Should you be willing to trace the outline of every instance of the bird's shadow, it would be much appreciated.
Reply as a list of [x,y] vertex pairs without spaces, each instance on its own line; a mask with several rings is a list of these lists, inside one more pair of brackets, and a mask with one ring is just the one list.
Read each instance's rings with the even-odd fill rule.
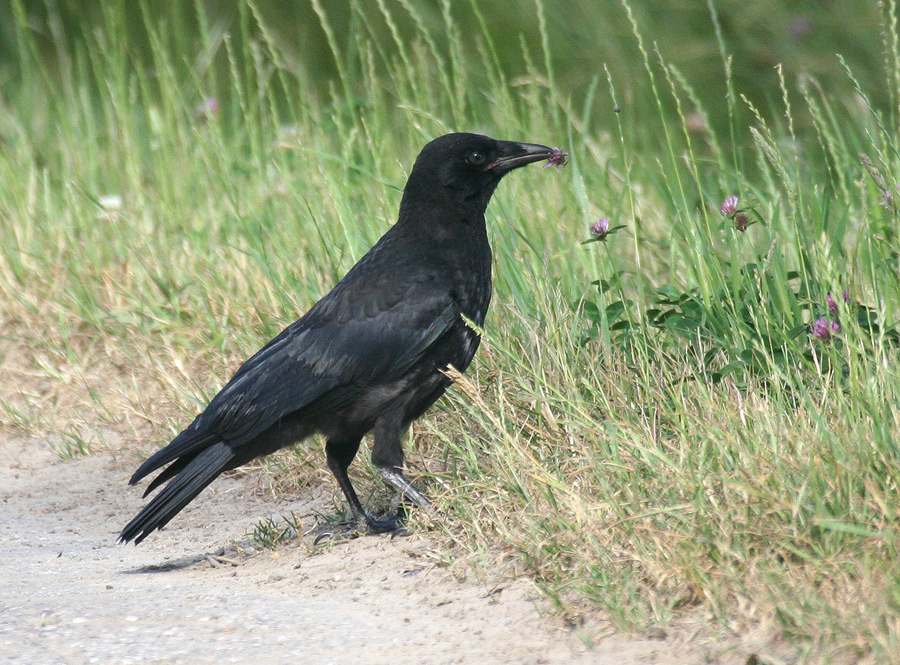
[[129,575],[163,573],[187,569],[201,563],[208,563],[212,568],[227,567],[235,567],[243,563],[244,559],[249,558],[250,554],[243,547],[232,545],[219,548],[213,552],[185,556],[177,559],[165,560],[156,564],[150,564],[136,568],[120,571],[120,574]]
[[198,563],[206,561],[209,555],[193,555],[174,560],[170,560],[155,564],[151,564],[132,569],[121,571],[124,574],[143,574],[169,572],[188,568]]

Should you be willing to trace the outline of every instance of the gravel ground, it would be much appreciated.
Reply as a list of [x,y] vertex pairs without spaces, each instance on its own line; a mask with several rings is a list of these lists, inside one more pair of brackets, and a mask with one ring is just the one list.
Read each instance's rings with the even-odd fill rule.
[[672,629],[653,638],[624,637],[611,631],[590,649],[552,615],[529,580],[507,580],[487,586],[439,563],[440,554],[424,533],[401,539],[375,535],[312,551],[301,543],[270,550],[235,549],[262,517],[311,513],[311,503],[275,501],[261,497],[254,473],[219,480],[169,525],[137,547],[115,544],[117,533],[141,506],[140,491],[125,484],[133,463],[102,452],[74,461],[62,461],[41,441],[5,438],[0,447],[0,663],[32,664],[225,663],[268,663],[365,665],[421,663],[649,665],[704,662],[710,653]]

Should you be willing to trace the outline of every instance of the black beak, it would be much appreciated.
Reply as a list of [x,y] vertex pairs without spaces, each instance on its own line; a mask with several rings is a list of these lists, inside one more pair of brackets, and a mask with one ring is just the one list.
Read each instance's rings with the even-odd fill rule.
[[493,162],[487,166],[487,170],[492,170],[500,176],[512,170],[531,163],[545,160],[556,153],[555,149],[543,145],[513,142],[500,142],[500,156]]

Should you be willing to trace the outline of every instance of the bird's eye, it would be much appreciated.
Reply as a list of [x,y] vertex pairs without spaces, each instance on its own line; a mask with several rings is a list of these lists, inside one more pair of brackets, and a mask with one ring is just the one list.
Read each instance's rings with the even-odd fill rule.
[[466,160],[470,165],[477,166],[482,165],[485,161],[485,155],[480,152],[473,152],[468,155]]

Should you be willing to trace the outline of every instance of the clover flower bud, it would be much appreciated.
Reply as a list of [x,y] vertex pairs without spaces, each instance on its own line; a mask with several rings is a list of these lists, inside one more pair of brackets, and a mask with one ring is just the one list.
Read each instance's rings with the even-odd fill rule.
[[723,216],[729,216],[733,215],[737,212],[739,200],[737,196],[732,195],[725,198],[720,208],[720,211]]
[[838,334],[841,330],[838,322],[823,317],[815,320],[810,327],[810,333],[819,340],[826,343],[830,341],[834,335]]
[[589,231],[593,237],[604,241],[609,234],[610,226],[610,220],[606,218],[601,218],[591,226]]

